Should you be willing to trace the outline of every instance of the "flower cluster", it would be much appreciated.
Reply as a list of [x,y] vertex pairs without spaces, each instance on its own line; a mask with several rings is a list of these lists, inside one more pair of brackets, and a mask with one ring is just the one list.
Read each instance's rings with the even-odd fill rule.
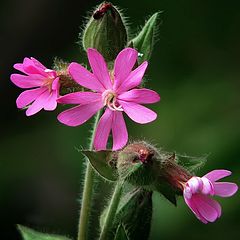
[[25,91],[17,98],[17,107],[21,108],[29,106],[26,112],[27,116],[33,115],[42,109],[49,110],[55,110],[57,103],[68,104],[76,104],[78,105],[59,114],[58,119],[60,122],[69,126],[77,126],[83,124],[101,109],[106,109],[99,122],[94,140],[94,145],[96,150],[106,149],[107,142],[111,131],[112,132],[113,144],[113,151],[121,148],[128,142],[128,134],[125,122],[123,116],[123,111],[134,121],[141,124],[149,123],[156,119],[158,114],[140,104],[148,104],[157,102],[161,99],[158,94],[151,90],[143,88],[139,88],[148,64],[146,61],[133,70],[137,60],[138,52],[134,49],[130,48],[126,48],[119,53],[115,61],[114,70],[109,70],[103,56],[95,49],[87,49],[88,57],[92,72],[89,71],[81,65],[77,63],[71,63],[68,68],[68,71],[73,80],[83,87],[90,90],[82,92],[75,92],[59,97],[59,76],[56,71],[47,69],[34,58],[25,58],[23,64],[15,64],[13,67],[27,75],[12,74],[11,79],[13,83],[22,88],[33,88],[33,89]]
[[[113,143],[112,149],[117,150],[123,148],[126,144],[128,140],[128,134],[123,114],[124,113],[131,119],[136,122],[142,124],[148,123],[153,121],[158,117],[156,113],[141,104],[149,104],[159,102],[160,96],[154,91],[140,87],[144,75],[148,64],[146,60],[139,66],[135,67],[138,56],[138,52],[134,49],[130,48],[126,48],[119,53],[115,61],[113,70],[109,70],[103,56],[95,49],[87,49],[88,57],[92,72],[88,71],[86,68],[79,64],[74,62],[69,65],[67,74],[78,84],[88,90],[80,92],[74,92],[60,97],[61,78],[62,73],[48,69],[34,58],[25,58],[23,63],[14,64],[14,68],[25,74],[11,74],[11,81],[20,88],[27,89],[18,96],[16,103],[18,108],[23,108],[27,107],[26,116],[34,115],[42,109],[49,111],[56,109],[57,103],[64,104],[76,104],[77,106],[64,111],[58,115],[58,120],[62,123],[69,126],[77,126],[83,124],[99,111],[104,108],[104,112],[99,120],[94,138],[94,145],[96,150],[101,150],[106,149],[107,144],[110,133],[112,133]],[[215,195],[223,197],[228,197],[233,195],[238,189],[237,185],[233,183],[223,182],[216,181],[231,174],[231,172],[226,170],[215,170],[200,178],[195,176],[191,177],[181,168],[175,168],[174,171],[168,171],[168,179],[171,184],[181,188],[186,203],[196,216],[199,219],[204,223],[213,222],[221,216],[221,208],[220,204],[210,197]],[[176,169],[181,170],[176,173]]]

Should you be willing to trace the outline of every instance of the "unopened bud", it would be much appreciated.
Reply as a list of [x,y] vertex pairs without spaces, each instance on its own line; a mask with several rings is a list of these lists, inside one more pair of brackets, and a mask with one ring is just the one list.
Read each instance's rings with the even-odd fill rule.
[[118,152],[117,168],[118,174],[120,178],[125,180],[136,186],[151,190],[156,190],[160,192],[169,199],[170,198],[175,196],[175,193],[180,193],[181,195],[183,184],[189,180],[192,176],[185,168],[177,163],[177,158],[175,154],[170,154],[170,153],[155,149],[154,147],[147,143],[142,141],[143,142],[137,142],[127,145],[123,150]]
[[121,178],[126,180],[133,184],[138,186],[142,186],[151,185],[155,181],[156,175],[154,172],[157,170],[157,165],[158,153],[155,148],[148,144],[144,142],[137,142],[127,145],[123,150],[119,152],[117,164],[118,173]]
[[97,49],[104,57],[107,62],[113,61],[116,57],[119,52],[127,45],[127,31],[122,17],[119,11],[110,3],[104,2],[96,10],[91,17],[83,33],[82,42],[84,49],[93,48]]

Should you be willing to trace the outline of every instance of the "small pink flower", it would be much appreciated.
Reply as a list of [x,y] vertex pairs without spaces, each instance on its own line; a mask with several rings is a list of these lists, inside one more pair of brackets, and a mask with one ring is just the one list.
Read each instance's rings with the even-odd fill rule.
[[25,58],[23,63],[14,64],[14,68],[24,73],[26,75],[16,74],[12,74],[10,78],[13,83],[19,87],[25,89],[32,88],[21,93],[17,99],[16,102],[18,108],[23,108],[31,104],[26,111],[26,115],[29,116],[34,115],[42,109],[49,111],[51,111],[55,109],[57,105],[57,101],[56,101],[59,96],[59,78],[57,75],[56,71],[48,69],[40,63],[40,62],[33,58]]
[[65,95],[58,100],[59,103],[76,104],[80,105],[62,112],[57,118],[60,122],[69,126],[77,126],[82,124],[94,115],[100,109],[105,107],[106,109],[99,122],[97,128],[94,141],[94,145],[96,150],[106,149],[107,141],[111,131],[112,132],[113,142],[113,151],[122,148],[127,142],[128,138],[128,134],[125,122],[123,116],[123,111],[134,121],[141,124],[149,123],[156,119],[158,114],[140,104],[148,104],[157,102],[161,99],[158,94],[151,90],[143,88],[142,89],[136,88],[141,82],[148,64],[147,62],[142,63],[141,65],[132,71],[137,59],[138,52],[131,48],[126,48],[119,53],[115,61],[113,72],[109,72],[105,61],[102,55],[96,49],[87,49],[88,57],[93,73],[90,72],[79,64],[75,63],[71,63],[69,67],[69,72],[73,79],[82,86],[95,92],[78,92]]
[[218,182],[216,181],[227,176],[231,175],[231,172],[226,170],[214,170],[202,177],[193,177],[188,180],[184,185],[183,195],[186,203],[200,221],[204,223],[213,222],[221,216],[221,207],[219,203],[210,197],[212,196],[229,197],[235,194],[238,189],[237,185],[235,183],[225,182]]

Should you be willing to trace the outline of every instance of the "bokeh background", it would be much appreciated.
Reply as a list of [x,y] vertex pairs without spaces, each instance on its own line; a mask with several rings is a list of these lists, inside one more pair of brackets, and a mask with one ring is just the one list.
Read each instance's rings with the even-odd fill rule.
[[[82,185],[83,163],[81,154],[75,149],[87,145],[90,123],[77,128],[69,128],[58,123],[56,116],[60,108],[53,112],[42,112],[29,118],[25,116],[24,111],[16,110],[15,99],[21,91],[10,82],[9,77],[13,70],[12,65],[17,62],[21,62],[25,56],[34,56],[50,68],[55,55],[67,61],[81,61],[77,44],[79,31],[85,20],[86,12],[101,1],[79,0],[74,1],[60,0],[1,0],[0,5],[0,132],[0,239],[20,239],[15,226],[18,223],[43,231],[76,237],[76,233],[79,209],[78,202]],[[158,112],[159,118],[154,123],[142,126],[128,122],[129,131],[132,138],[145,139],[168,151],[174,151],[194,156],[208,155],[208,161],[205,167],[199,171],[200,175],[212,169],[223,168],[231,170],[234,174],[228,179],[239,184],[240,168],[239,146],[240,138],[240,19],[240,2],[236,0],[193,1],[189,0],[149,0],[145,2],[137,0],[115,0],[113,3],[123,8],[134,35],[147,16],[162,9],[162,23],[159,36],[148,71],[148,87],[157,90],[162,98],[160,103],[152,107]],[[150,239],[177,239],[181,237],[191,239],[233,239],[239,236],[240,218],[239,193],[229,199],[219,199],[223,208],[223,217],[213,224],[205,225],[200,223],[180,199],[177,209],[157,194],[154,195],[154,212],[152,229]],[[99,188],[96,203],[96,209],[104,204]],[[96,225],[98,221],[93,219],[92,225]]]

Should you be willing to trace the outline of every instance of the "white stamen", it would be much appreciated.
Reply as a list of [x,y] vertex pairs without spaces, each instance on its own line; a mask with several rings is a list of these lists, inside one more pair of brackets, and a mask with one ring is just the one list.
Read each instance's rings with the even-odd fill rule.
[[114,91],[110,90],[105,90],[107,91],[104,91],[102,95],[104,106],[107,106],[110,110],[115,111],[123,111],[123,109],[121,105],[119,106],[116,105],[117,101],[116,94]]

